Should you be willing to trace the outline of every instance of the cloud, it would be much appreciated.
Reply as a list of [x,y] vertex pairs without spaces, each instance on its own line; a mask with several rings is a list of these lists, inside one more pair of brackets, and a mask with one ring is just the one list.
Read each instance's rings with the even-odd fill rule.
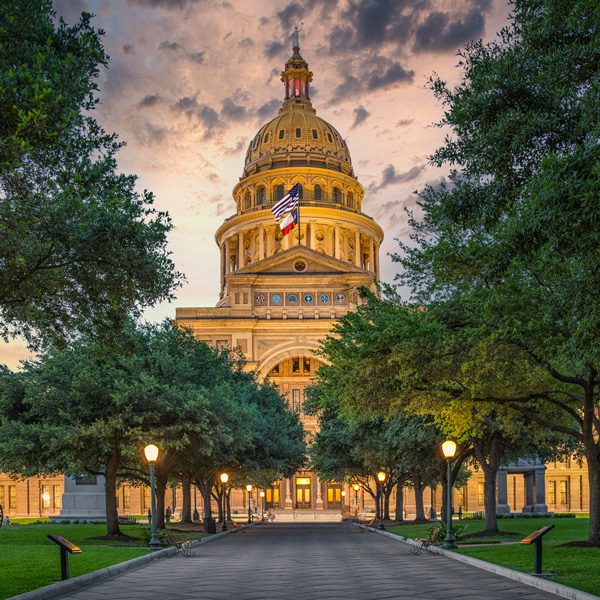
[[122,46],[123,49],[123,53],[127,55],[134,54],[135,54],[135,45],[134,45],[127,43]]
[[177,112],[184,112],[189,118],[195,113],[199,106],[196,99],[196,96],[192,97],[184,97],[179,99],[172,108]]
[[276,114],[276,112],[281,105],[281,99],[273,98],[268,102],[262,105],[257,111],[257,116],[261,122],[267,119],[273,118]]
[[248,144],[247,138],[238,138],[238,139],[234,147],[230,148],[225,148],[224,153],[229,156],[234,156],[238,154],[245,149]]
[[181,48],[180,44],[177,42],[170,42],[167,40],[160,42],[160,43],[158,47],[162,50],[173,51],[177,50]]
[[266,45],[264,52],[267,58],[271,59],[279,55],[285,47],[281,42],[276,41],[272,41]]
[[351,129],[353,129],[366,120],[371,114],[361,105],[354,109],[353,112],[355,116],[355,119]]
[[473,40],[480,37],[484,32],[485,19],[480,10],[473,9],[463,16],[441,12],[432,12],[425,21],[417,29],[415,35],[415,42],[413,48],[415,52],[426,51],[439,51],[456,49]]
[[137,108],[142,109],[152,107],[161,102],[160,96],[156,95],[147,95],[138,103]]
[[130,6],[138,6],[144,8],[155,8],[169,10],[180,10],[185,8],[200,1],[201,0],[127,0]]
[[295,2],[292,2],[283,9],[277,12],[276,16],[279,20],[284,31],[292,30],[292,22],[299,21],[305,12],[305,9],[299,4]]
[[378,191],[388,186],[400,183],[405,183],[416,179],[425,168],[425,165],[415,166],[403,173],[396,173],[395,166],[390,164],[383,170],[381,182],[378,184],[371,184],[368,191],[373,192]]
[[414,122],[414,119],[412,118],[410,119],[402,119],[397,122],[396,125],[398,127],[408,126]]
[[205,53],[203,50],[202,52],[198,52],[192,53],[187,54],[187,58],[194,62],[198,64],[203,64],[204,62],[204,57]]
[[387,65],[383,64],[378,68],[371,72],[367,80],[366,87],[367,91],[373,91],[385,88],[390,87],[397,83],[408,82],[412,81],[414,77],[414,70],[406,71],[397,61],[390,61]]
[[221,116],[223,118],[235,121],[244,121],[247,117],[247,111],[245,106],[240,104],[236,104],[231,97],[229,97],[224,99],[222,103]]
[[200,105],[197,101],[195,96],[187,96],[179,99],[172,107],[173,111],[177,113],[184,114],[190,119],[195,118],[200,122],[204,129],[203,139],[208,139],[213,138],[217,131],[225,128],[226,124],[220,120],[219,115],[215,109],[205,104]]

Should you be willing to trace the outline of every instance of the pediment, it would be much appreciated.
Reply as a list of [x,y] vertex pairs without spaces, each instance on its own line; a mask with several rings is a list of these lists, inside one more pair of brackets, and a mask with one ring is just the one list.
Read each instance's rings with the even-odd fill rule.
[[[286,275],[311,274],[342,273],[368,274],[365,270],[345,261],[333,258],[329,256],[301,245],[297,245],[289,249],[247,266],[235,272],[228,275],[228,277],[239,275],[288,274]],[[299,265],[306,264],[305,270],[299,270]]]

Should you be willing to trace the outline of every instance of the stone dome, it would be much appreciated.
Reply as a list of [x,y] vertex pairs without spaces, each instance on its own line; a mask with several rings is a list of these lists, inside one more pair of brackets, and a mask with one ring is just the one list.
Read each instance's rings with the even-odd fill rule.
[[277,116],[261,127],[250,143],[246,154],[243,178],[260,171],[285,167],[318,167],[341,172],[354,178],[350,154],[346,143],[338,131],[330,124],[316,115],[309,96],[309,87],[313,75],[308,69],[308,65],[299,53],[299,47],[295,45],[293,55],[286,64],[280,78],[285,83],[285,98]]

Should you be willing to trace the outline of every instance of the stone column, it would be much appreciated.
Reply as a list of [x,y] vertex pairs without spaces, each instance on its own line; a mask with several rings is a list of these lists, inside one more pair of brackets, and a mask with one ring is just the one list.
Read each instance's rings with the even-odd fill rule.
[[335,223],[334,236],[334,257],[338,259],[340,259],[341,258],[340,239],[341,238],[340,233],[340,227],[339,223]]
[[286,485],[285,498],[285,509],[289,509],[293,508],[293,503],[291,495],[290,480],[291,479],[287,478],[285,480]]
[[[227,274],[231,272],[231,263],[230,244],[230,240],[231,239],[227,238],[224,243],[225,247],[225,274]],[[225,282],[223,280],[223,286]]]
[[356,230],[355,233],[355,266],[360,267],[362,266],[362,257],[361,236],[360,231]]
[[[533,507],[533,512],[538,513],[548,513],[548,508],[545,499],[545,473],[546,467],[541,464],[536,464],[534,471],[535,499],[535,504]],[[539,463],[538,459],[535,463]]]
[[369,270],[375,273],[374,254],[375,254],[374,249],[374,241],[372,237],[370,237],[369,240]]
[[267,257],[272,256],[274,248],[275,232],[273,226],[268,226],[266,230],[266,249]]
[[225,244],[222,244],[220,249],[221,259],[221,290],[224,284],[226,271],[226,251]]
[[244,267],[244,251],[243,236],[243,232],[238,233],[238,270]]
[[533,512],[534,508],[534,471],[523,473],[524,478],[525,498],[525,505],[522,509],[522,512],[527,513]]
[[378,281],[379,279],[379,251],[380,247],[379,244],[375,243],[375,249],[374,247],[375,252],[374,255],[375,271],[377,279]]
[[310,235],[309,242],[310,246],[309,247],[314,250],[316,250],[316,240],[315,233],[316,235],[315,227],[316,225],[314,220],[310,220]]
[[323,509],[323,503],[322,494],[321,483],[320,479],[316,476],[316,509]]
[[507,470],[500,468],[497,474],[497,497],[496,512],[497,514],[506,513],[511,513],[510,508],[507,501]]
[[259,249],[259,256],[258,260],[261,260],[265,258],[265,254],[264,253],[265,249],[264,238],[264,226],[261,224],[258,229],[259,243],[258,245]]

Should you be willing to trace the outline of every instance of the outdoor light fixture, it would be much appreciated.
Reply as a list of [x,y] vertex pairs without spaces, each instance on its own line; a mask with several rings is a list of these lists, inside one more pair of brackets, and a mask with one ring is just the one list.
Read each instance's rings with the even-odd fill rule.
[[246,489],[249,495],[248,500],[248,524],[251,524],[252,522],[251,502],[252,498],[252,491],[253,487],[252,484],[246,484]]
[[385,472],[380,472],[376,475],[379,482],[380,502],[380,522],[377,529],[383,530],[385,529],[383,517],[384,504],[383,499],[383,484],[386,480],[386,476]]
[[451,464],[456,452],[457,446],[455,442],[451,440],[447,440],[442,445],[442,451],[447,461],[447,533],[442,548],[447,549],[458,549],[453,532],[452,511],[452,495],[451,472]]
[[342,499],[342,509],[344,512],[345,508],[345,499],[346,493],[343,489],[341,493]]
[[144,448],[145,456],[149,464],[150,468],[151,498],[151,530],[152,534],[148,550],[158,550],[162,548],[157,533],[157,521],[156,508],[155,493],[154,470],[154,465],[158,458],[159,450],[157,446],[150,444]]
[[226,485],[228,481],[229,477],[227,473],[221,473],[220,478],[223,488],[222,516],[223,514],[221,529],[220,527],[220,532],[227,531],[226,516]]
[[265,504],[265,492],[263,491],[260,492],[261,504],[261,522],[265,523],[264,522]]
[[355,503],[356,515],[358,515],[358,491],[360,487],[357,483],[353,487],[353,488],[355,492]]

